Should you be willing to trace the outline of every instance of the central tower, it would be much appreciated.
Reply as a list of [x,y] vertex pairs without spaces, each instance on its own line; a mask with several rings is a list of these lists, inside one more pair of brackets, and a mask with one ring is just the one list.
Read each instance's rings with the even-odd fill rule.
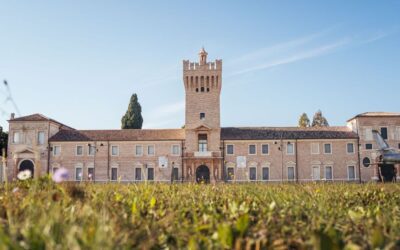
[[[208,53],[202,48],[199,53],[199,58],[198,62],[191,62],[188,60],[183,60],[183,79],[185,90],[185,130],[186,138],[185,147],[186,159],[196,160],[194,164],[209,164],[214,165],[214,161],[220,158],[221,154],[220,143],[220,96],[222,84],[222,60],[216,60],[213,62],[207,62]],[[213,179],[213,175],[217,178],[212,171],[210,179]]]

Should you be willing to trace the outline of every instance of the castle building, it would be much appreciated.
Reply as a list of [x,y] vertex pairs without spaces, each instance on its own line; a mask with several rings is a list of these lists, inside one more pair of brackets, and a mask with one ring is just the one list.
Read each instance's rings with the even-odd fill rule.
[[[183,81],[186,105],[185,116],[185,126],[181,129],[134,129],[112,130],[77,130],[40,114],[17,117],[12,116],[9,121],[9,142],[7,164],[7,175],[9,180],[15,179],[20,171],[29,169],[35,177],[53,172],[62,167],[68,169],[70,181],[86,181],[105,182],[110,181],[133,182],[148,181],[231,182],[249,181],[268,182],[295,181],[358,181],[363,182],[379,180],[383,176],[378,166],[369,164],[375,162],[379,154],[372,135],[372,130],[379,130],[391,147],[400,148],[400,113],[376,112],[367,112],[349,119],[346,126],[336,127],[303,128],[297,127],[220,127],[220,95],[222,87],[222,60],[207,61],[208,53],[203,49],[199,52],[199,62],[183,61]],[[400,166],[388,166],[392,169],[390,178],[399,179]]]

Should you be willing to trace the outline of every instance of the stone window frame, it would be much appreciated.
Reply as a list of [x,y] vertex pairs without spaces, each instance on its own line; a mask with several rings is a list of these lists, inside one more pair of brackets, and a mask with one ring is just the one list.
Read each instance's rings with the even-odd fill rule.
[[[365,150],[370,151],[374,150],[373,149],[373,144],[371,143],[367,143],[364,145],[365,149]],[[368,146],[366,145],[371,145],[371,148],[370,149],[366,147]]]
[[[154,163],[146,163],[146,180],[148,181],[152,181],[153,183],[156,179],[155,163],[154,165]],[[149,180],[149,178],[147,177],[149,177],[148,173],[149,169],[153,169],[153,180]]]
[[[311,150],[311,154],[314,155],[319,155],[320,153],[320,143],[318,142],[313,142],[310,144]],[[313,152],[313,145],[317,145],[317,150],[318,148],[317,152]]]
[[[332,155],[333,153],[333,147],[332,143],[324,143],[323,146],[323,153],[326,155]],[[326,145],[330,145],[330,152],[326,152],[326,148],[325,147]]]
[[[88,145],[88,149],[87,156],[94,156],[96,153],[96,146],[89,143]],[[92,150],[91,152],[91,148],[95,149],[93,150],[93,154],[91,154]]]
[[96,172],[95,167],[93,163],[88,163],[86,169],[88,181],[89,179],[89,169],[93,169],[93,173],[92,180],[90,181],[95,181],[96,176]]
[[[347,180],[349,181],[353,181],[357,180],[357,173],[355,164],[347,164],[346,171],[347,169],[346,173],[347,171]],[[354,178],[352,179],[350,179],[349,171],[350,167],[353,167],[354,171]]]
[[[135,150],[135,156],[139,157],[144,155],[144,153],[143,148],[144,148],[142,144],[135,144],[135,148],[134,146]],[[137,152],[138,147],[142,148],[141,149],[141,153],[139,155]]]
[[[268,143],[262,143],[261,146],[261,155],[269,155],[270,153],[270,144]],[[267,153],[264,153],[263,151],[263,147],[266,146],[267,146]]]
[[[156,154],[156,149],[154,148],[156,148],[155,144],[151,144],[147,145],[147,155],[150,156],[155,156]],[[153,154],[149,154],[149,147],[153,147]]]
[[[257,168],[258,169],[257,165],[251,164],[250,164],[248,168],[248,181],[255,182],[258,180],[258,172]],[[255,169],[255,179],[253,180],[251,179],[251,175],[250,173],[251,169]]]
[[[134,174],[134,180],[135,182],[139,182],[144,181],[143,170],[141,165],[137,165],[134,167],[135,173],[134,171],[135,176]],[[138,180],[137,178],[137,173],[138,169],[140,170],[140,175]]]
[[[171,147],[171,155],[176,156],[180,156],[181,152],[181,149],[179,144],[172,144]],[[178,148],[178,152],[176,155],[174,152],[174,146],[177,146]]]
[[[233,144],[226,144],[226,155],[234,155],[235,153],[235,145]],[[229,153],[228,150],[228,146],[232,146],[232,153]]]
[[[264,181],[270,181],[271,178],[270,173],[271,175],[270,166],[269,164],[264,164],[266,165],[262,165],[261,168],[261,175],[262,173],[261,178],[261,180]],[[264,169],[268,169],[268,179],[264,179],[263,171]]]
[[[59,144],[51,146],[53,147],[52,154],[54,157],[59,157],[61,155],[62,149],[61,145]],[[56,154],[56,150],[54,150],[58,147],[59,148],[59,152],[60,153]]]
[[[44,145],[45,143],[46,133],[47,132],[43,130],[39,130],[38,132],[37,130],[37,145]],[[43,141],[41,144],[40,139],[40,134],[43,133]]]
[[[119,145],[111,145],[110,150],[110,155],[113,156],[119,156],[119,152],[120,154],[119,149]],[[116,147],[117,149],[117,154],[113,154],[113,148]]]
[[[23,131],[21,130],[16,130],[12,132],[11,143],[14,144],[21,144],[25,143],[23,141]],[[15,141],[15,135],[18,134],[18,141]]]
[[[289,141],[289,143],[288,141],[286,145],[286,149],[285,152],[286,150],[286,155],[295,155],[296,149],[295,148],[295,144],[294,143]],[[288,150],[289,149],[288,145],[291,145],[293,148],[293,152],[289,153]]]
[[[81,157],[84,156],[84,146],[80,144],[76,144],[78,145],[75,145],[75,156]],[[82,153],[80,154],[78,154],[78,147],[81,147],[82,149]]]
[[[257,155],[257,144],[256,143],[252,144],[254,143],[250,144],[248,144],[248,155]],[[252,147],[253,145],[255,150],[254,153],[251,153],[250,150],[251,145]]]
[[[384,140],[386,140],[384,141],[390,140],[389,126],[380,126],[379,128],[379,132]],[[383,138],[382,131],[383,128],[386,128],[386,138],[387,139]]]
[[[76,163],[74,167],[74,181],[81,182],[83,181],[83,171],[84,165],[81,163]],[[81,169],[81,173],[80,171],[81,175],[79,180],[77,174],[77,169]]]
[[[324,179],[328,181],[334,180],[334,175],[333,164],[327,164],[325,165],[324,166]],[[327,174],[326,170],[329,166],[331,169],[331,179],[327,179],[326,172]]]
[[[353,142],[350,142],[346,143],[346,153],[350,155],[356,154],[355,153],[355,143]],[[348,145],[352,144],[353,146],[353,152],[349,152],[348,150],[348,148],[349,150]]]
[[[286,175],[287,181],[296,181],[296,165],[294,164],[286,164]],[[293,179],[289,179],[289,168],[293,168]]]
[[[112,164],[109,171],[110,171],[110,181],[114,182],[118,181],[119,177],[119,168],[118,164]],[[115,169],[116,169],[116,178],[115,181],[112,177],[112,170]]]
[[[317,164],[312,164],[311,167],[311,177],[312,181],[320,181],[321,179],[321,166]],[[319,177],[317,178],[314,177],[314,168],[315,168],[318,167],[319,173]]]

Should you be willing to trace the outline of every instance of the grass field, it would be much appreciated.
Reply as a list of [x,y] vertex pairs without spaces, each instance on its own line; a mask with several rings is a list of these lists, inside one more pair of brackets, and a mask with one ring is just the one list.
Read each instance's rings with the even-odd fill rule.
[[0,199],[0,249],[121,249],[136,248],[141,249],[180,248],[203,249],[211,248],[262,249],[266,248],[285,249],[307,249],[311,248],[324,249],[372,249],[377,248],[400,249],[400,185],[396,184],[383,185],[371,184],[367,185],[349,184],[230,184],[208,185],[184,184],[142,184],[138,185],[114,184],[54,184],[47,177],[37,181],[17,182],[1,186]]

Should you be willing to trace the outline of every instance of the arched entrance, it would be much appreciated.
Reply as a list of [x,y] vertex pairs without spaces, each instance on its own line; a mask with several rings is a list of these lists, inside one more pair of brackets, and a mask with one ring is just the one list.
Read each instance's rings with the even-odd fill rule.
[[34,163],[30,160],[24,160],[20,162],[18,170],[19,170],[19,172],[26,170],[30,170],[31,171],[31,175],[33,178],[34,174]]
[[379,175],[379,180],[385,182],[390,182],[395,181],[396,176],[395,167],[393,164],[380,164],[378,165]]
[[196,170],[196,182],[199,183],[209,183],[210,181],[210,173],[209,168],[205,165],[200,165]]

